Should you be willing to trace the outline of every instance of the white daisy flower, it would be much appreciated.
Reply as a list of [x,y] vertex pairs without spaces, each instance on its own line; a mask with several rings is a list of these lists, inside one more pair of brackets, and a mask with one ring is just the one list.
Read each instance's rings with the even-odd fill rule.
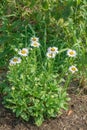
[[47,52],[46,55],[48,58],[55,58],[56,54],[55,53]]
[[21,58],[17,57],[15,57],[11,59],[9,65],[11,65],[11,66],[16,64],[21,63]]
[[18,52],[19,55],[24,56],[28,56],[29,51],[28,50],[27,48],[24,48]]
[[39,48],[40,44],[39,42],[35,41],[36,42],[31,42],[31,46],[34,47],[35,47]]
[[73,65],[69,67],[69,71],[71,71],[73,73],[77,72],[79,70]]
[[67,55],[70,57],[76,57],[76,51],[71,49],[70,48],[67,52]]
[[34,36],[35,37],[31,37],[30,41],[33,42],[38,42],[39,40],[39,38],[38,38]]
[[56,54],[58,53],[58,48],[56,47],[49,47],[48,49],[48,53],[49,52]]

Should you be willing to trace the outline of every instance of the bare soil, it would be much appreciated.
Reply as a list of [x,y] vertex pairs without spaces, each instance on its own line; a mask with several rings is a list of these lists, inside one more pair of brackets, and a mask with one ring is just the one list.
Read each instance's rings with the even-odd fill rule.
[[50,119],[45,121],[40,127],[35,126],[32,122],[32,119],[30,122],[26,122],[20,119],[21,118],[17,118],[16,119],[15,114],[14,114],[9,110],[5,108],[4,107],[2,104],[2,100],[3,96],[1,94],[0,97],[0,130],[87,130],[87,95],[83,94],[84,95],[79,94],[81,95],[76,95],[75,92],[75,88],[78,84],[76,85],[75,83],[74,87],[70,88],[69,95],[70,98],[71,96],[71,101],[69,101],[69,107],[68,111],[63,111],[62,115],[58,116],[57,117],[53,119],[53,118]]

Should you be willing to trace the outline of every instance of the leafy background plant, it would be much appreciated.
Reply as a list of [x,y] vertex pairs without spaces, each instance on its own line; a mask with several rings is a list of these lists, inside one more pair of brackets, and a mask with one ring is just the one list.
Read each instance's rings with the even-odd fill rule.
[[[87,19],[87,12],[86,14],[87,8],[87,4],[86,0],[80,1],[82,0],[75,0],[77,1],[72,0],[68,1],[69,0],[61,1],[63,0],[56,1],[42,0],[44,1],[36,0],[38,1],[32,0],[28,1],[22,0],[24,1],[19,1],[1,0],[0,5],[0,12],[1,18],[0,16],[1,22],[1,30],[0,28],[1,34],[1,41],[0,43],[1,47],[1,51],[0,58],[4,60],[1,60],[1,64],[2,66],[7,63],[7,59],[14,53],[14,48],[16,47],[25,46],[29,43],[29,39],[36,31],[37,36],[39,36],[44,47],[45,48],[50,45],[51,46],[55,45],[59,47],[59,49],[66,47],[74,48],[78,50],[79,47],[79,53],[82,49],[86,52],[87,51],[85,48],[87,44],[87,37],[86,39],[87,31],[86,32],[87,25],[86,27]],[[61,56],[64,57],[64,55]],[[62,61],[65,59],[61,60]],[[82,61],[81,59],[80,62]]]

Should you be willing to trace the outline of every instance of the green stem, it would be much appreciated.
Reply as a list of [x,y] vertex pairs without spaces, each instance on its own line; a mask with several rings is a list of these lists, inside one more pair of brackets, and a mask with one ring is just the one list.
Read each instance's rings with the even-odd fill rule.
[[68,79],[66,79],[65,87],[64,87],[66,91],[68,87],[72,76],[71,73],[69,77],[68,75]]

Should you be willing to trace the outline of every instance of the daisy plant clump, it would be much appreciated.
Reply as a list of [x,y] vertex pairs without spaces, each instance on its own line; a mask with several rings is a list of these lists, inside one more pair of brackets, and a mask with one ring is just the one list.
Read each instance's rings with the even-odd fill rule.
[[74,50],[70,49],[68,49],[67,54],[69,58],[70,56],[70,59],[69,61],[71,65],[69,68],[69,70],[72,74],[78,71],[77,67],[74,65],[73,66],[74,62],[74,59],[71,59],[72,58],[76,58],[77,54],[78,53]]
[[48,58],[55,58],[55,57],[58,52],[58,48],[56,47],[49,47],[48,50],[47,54],[46,54]]
[[35,37],[33,37],[30,39],[31,45],[31,47],[39,48],[40,44],[39,42],[39,38]]
[[65,85],[65,89],[68,87],[71,80],[75,75],[77,71],[78,73],[78,68],[76,67],[77,65],[76,64],[77,54],[76,50],[70,49],[67,50],[67,55],[68,57],[66,59],[68,72],[66,78],[67,76],[67,79]]
[[53,71],[54,67],[54,63],[56,56],[58,53],[58,48],[56,47],[49,47],[47,50],[46,56],[47,58],[48,64],[49,72]]
[[[56,57],[58,58],[59,51],[57,47],[50,47],[47,49],[47,53],[44,55],[44,59],[41,52],[41,48],[39,47],[42,47],[39,41],[39,38],[35,37],[32,37],[30,41],[30,48],[26,48],[16,49],[16,56],[11,59],[9,65],[9,70],[7,74],[7,77],[9,82],[9,86],[7,86],[4,90],[5,93],[4,102],[3,102],[6,107],[11,109],[17,115],[15,116],[20,117],[23,119],[27,121],[31,119],[31,116],[37,126],[40,126],[45,119],[52,117],[56,117],[59,112],[60,114],[62,109],[67,109],[67,103],[68,99],[66,90],[65,90],[58,84],[59,80],[57,80],[57,73],[54,72],[54,65]],[[74,68],[71,70],[75,71]],[[32,50],[31,48],[32,46]]]

